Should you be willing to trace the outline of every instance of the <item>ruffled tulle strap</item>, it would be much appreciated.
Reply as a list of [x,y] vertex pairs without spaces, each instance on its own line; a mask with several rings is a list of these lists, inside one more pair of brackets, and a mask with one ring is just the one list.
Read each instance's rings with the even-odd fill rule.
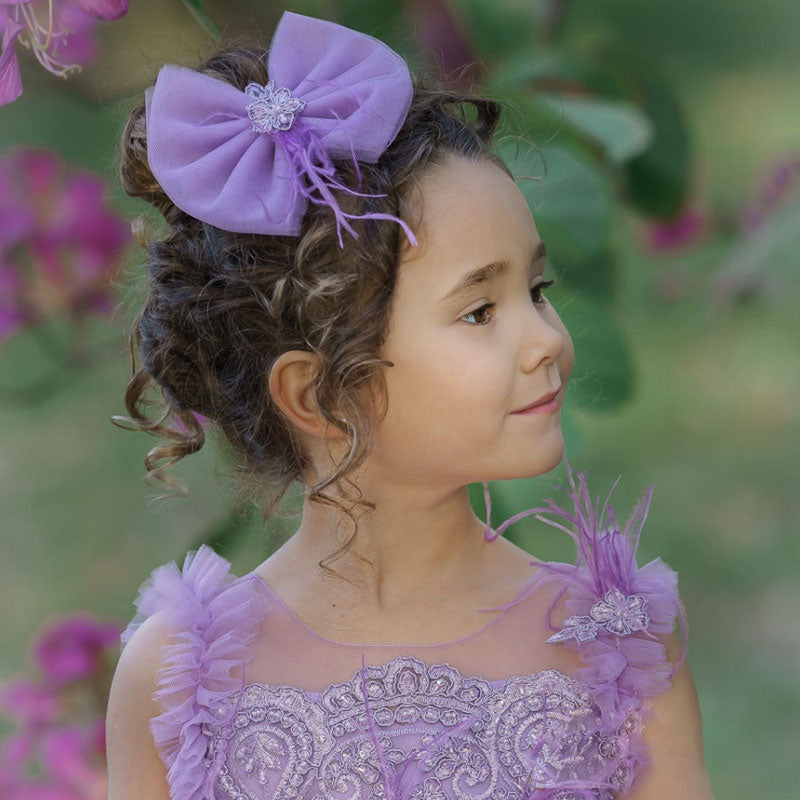
[[[582,472],[575,478],[565,456],[564,460],[570,488],[560,487],[572,501],[572,510],[563,509],[549,498],[545,507],[530,508],[514,515],[497,528],[497,536],[519,519],[530,515],[568,534],[576,544],[576,563],[546,562],[532,557],[531,564],[541,568],[524,593],[508,605],[513,605],[544,584],[553,583],[560,587],[547,610],[547,624],[554,633],[546,641],[551,644],[561,643],[578,651],[585,666],[576,670],[576,677],[588,684],[601,712],[598,733],[614,741],[619,754],[609,762],[607,787],[628,792],[635,774],[649,763],[641,735],[649,711],[647,699],[665,691],[686,657],[688,628],[686,613],[678,594],[678,574],[658,558],[638,568],[635,555],[652,494],[652,486],[639,498],[622,530],[617,524],[610,498],[620,478],[612,486],[601,511],[598,498],[593,504]],[[673,666],[668,659],[665,644],[657,634],[669,634],[674,630],[676,617],[680,619],[683,645],[680,656]],[[552,624],[552,613],[563,596],[566,614],[560,629]]]
[[[245,668],[252,654],[250,646],[256,634],[256,623],[266,610],[266,598],[262,592],[255,591],[253,575],[237,578],[230,574],[230,563],[205,544],[187,554],[181,571],[174,562],[157,567],[142,585],[134,604],[139,610],[120,637],[123,647],[146,618],[165,608],[174,644],[163,645],[162,666],[157,677],[158,690],[153,694],[165,712],[151,719],[150,729],[165,766],[172,800],[212,800],[212,786],[222,754],[218,752],[213,760],[207,756],[209,737],[204,731],[206,724],[225,722],[238,711],[238,703],[222,720],[219,716],[220,700],[244,689]],[[233,667],[240,667],[240,677],[231,677]]]

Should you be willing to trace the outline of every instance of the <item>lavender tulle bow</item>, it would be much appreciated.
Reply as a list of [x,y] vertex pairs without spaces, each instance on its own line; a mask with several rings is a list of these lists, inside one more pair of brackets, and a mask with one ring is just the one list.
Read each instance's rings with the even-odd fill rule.
[[400,223],[413,246],[418,243],[406,222],[390,214],[376,213],[359,215],[344,213],[330,189],[334,188],[363,197],[383,197],[356,192],[337,181],[330,156],[351,156],[360,180],[358,160],[374,164],[396,136],[410,109],[413,87],[405,60],[380,40],[332,22],[286,11],[278,22],[268,54],[268,84],[250,83],[243,91],[224,81],[191,69],[169,64],[161,67],[155,85],[145,90],[148,159],[152,172],[175,205],[200,220],[231,232],[298,235],[309,201],[330,206],[335,214],[340,247],[344,248],[341,227],[360,238],[346,219],[388,219]]

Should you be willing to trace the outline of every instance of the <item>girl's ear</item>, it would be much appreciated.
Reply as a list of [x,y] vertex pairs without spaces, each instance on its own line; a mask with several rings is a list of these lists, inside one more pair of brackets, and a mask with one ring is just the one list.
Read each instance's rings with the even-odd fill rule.
[[330,438],[343,438],[343,434],[327,422],[319,410],[313,384],[319,367],[319,358],[312,352],[299,350],[291,350],[281,354],[270,369],[269,380],[269,388],[272,399],[291,423],[300,430],[321,439]]

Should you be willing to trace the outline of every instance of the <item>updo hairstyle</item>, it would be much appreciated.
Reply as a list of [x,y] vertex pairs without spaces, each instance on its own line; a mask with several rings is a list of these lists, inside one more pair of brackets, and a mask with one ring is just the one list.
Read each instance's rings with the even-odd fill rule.
[[[341,548],[318,564],[325,574],[340,575],[326,565],[351,549],[359,528],[352,507],[375,508],[346,477],[363,463],[372,443],[372,425],[385,414],[387,401],[383,370],[393,364],[377,356],[388,332],[390,304],[400,258],[409,244],[400,224],[384,219],[349,220],[361,237],[357,240],[344,231],[345,249],[340,249],[334,215],[328,206],[309,203],[299,236],[233,233],[200,221],[175,206],[156,181],[148,164],[145,107],[143,100],[131,111],[120,141],[119,176],[124,191],[155,206],[167,228],[153,239],[144,213],[133,221],[134,233],[145,251],[145,299],[132,324],[128,339],[133,375],[126,388],[125,405],[130,417],[114,417],[165,439],[145,455],[146,479],[156,478],[186,495],[188,489],[165,474],[169,467],[203,446],[207,431],[213,431],[232,473],[237,501],[254,501],[267,521],[293,482],[302,481],[310,463],[296,430],[272,399],[268,384],[270,368],[281,353],[296,349],[313,352],[320,361],[313,383],[319,409],[327,423],[345,433],[350,452],[329,476],[304,489],[310,501],[336,505],[353,523],[353,534]],[[417,234],[422,221],[416,218],[412,190],[422,176],[452,153],[471,160],[490,159],[510,175],[508,168],[490,149],[502,108],[497,101],[444,89],[446,80],[429,74],[428,79],[413,78],[413,98],[407,118],[392,143],[375,164],[361,163],[361,184],[350,159],[332,158],[338,180],[358,191],[387,196],[367,199],[336,191],[342,210],[357,214],[380,212],[401,217]],[[206,60],[198,70],[243,90],[249,82],[268,83],[266,49],[247,47],[227,47]],[[160,413],[152,419],[145,416],[146,393],[157,389]],[[350,507],[323,490],[333,483]]]

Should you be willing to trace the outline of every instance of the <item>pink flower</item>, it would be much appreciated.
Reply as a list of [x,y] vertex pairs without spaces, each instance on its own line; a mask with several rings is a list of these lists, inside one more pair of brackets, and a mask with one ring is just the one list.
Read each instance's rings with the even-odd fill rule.
[[[27,728],[9,735],[0,743],[0,771],[5,776],[8,770],[7,765],[11,765],[23,763],[27,761],[31,758],[34,751],[35,743],[35,735],[31,729]],[[1,792],[0,796],[4,796]],[[0,779],[0,786],[2,782]]]
[[[29,727],[9,735],[3,740],[0,752],[0,796],[5,800],[107,800],[108,790],[105,738],[98,735],[99,729],[105,729],[105,711],[87,723],[68,723],[35,730]],[[41,778],[33,780],[29,774],[29,765],[34,765]]]
[[14,45],[16,40],[24,29],[23,25],[12,16],[12,11],[5,3],[0,3],[0,32],[2,32],[2,52],[0,56],[0,105],[7,104],[18,98],[23,92],[17,56]]
[[6,159],[0,159],[0,252],[7,251],[26,238],[34,231],[36,224],[34,209],[18,195],[15,187],[16,177],[13,173],[11,162]]
[[114,20],[126,14],[128,5],[128,0],[71,0],[71,3],[85,14],[105,20]]
[[23,91],[15,46],[16,40],[28,47],[42,66],[59,77],[66,77],[95,57],[95,46],[89,35],[99,20],[114,20],[127,13],[128,0],[0,0],[0,30],[2,34],[2,54],[0,58],[0,106],[17,100]]
[[83,800],[105,800],[107,793],[107,776],[104,763],[92,746],[92,740],[95,725],[89,726],[73,724],[64,726],[49,732],[44,737],[42,743],[42,761],[49,775],[62,786],[75,792]]
[[81,795],[71,790],[59,786],[51,785],[39,781],[25,780],[20,780],[12,791],[8,796],[4,795],[4,800],[85,800]]
[[50,682],[57,686],[79,679],[87,678],[96,673],[104,650],[119,643],[119,638],[122,631],[119,625],[112,623],[100,623],[88,615],[76,616],[51,626],[34,644],[34,658]]
[[106,712],[105,704],[112,672],[110,663],[104,658],[104,648],[119,646],[122,624],[98,621],[88,615],[80,614],[49,626],[44,634],[35,639],[32,648],[36,660],[45,673],[36,683],[24,680],[5,685],[0,700],[0,708],[19,722],[18,730],[6,735],[0,744],[0,799],[5,800],[108,800],[107,758],[105,732]]
[[19,149],[0,158],[0,343],[25,325],[66,313],[79,316],[91,311],[106,314],[113,312],[110,279],[121,261],[131,237],[129,226],[107,206],[108,189],[101,177],[85,171],[67,172],[54,152],[36,149]]
[[674,218],[660,223],[651,224],[647,230],[646,245],[652,250],[660,252],[673,250],[694,243],[704,232],[707,226],[706,216],[697,208],[687,208]]
[[73,65],[85,66],[95,60],[97,56],[97,46],[93,35],[100,21],[96,16],[90,16],[71,2],[61,2],[55,8],[55,20],[59,29],[66,31],[63,35],[55,38],[50,52],[61,61]]
[[0,695],[0,708],[5,714],[22,722],[27,726],[35,728],[54,722],[59,717],[61,701],[56,687],[43,685],[26,680],[19,680],[5,684]]

